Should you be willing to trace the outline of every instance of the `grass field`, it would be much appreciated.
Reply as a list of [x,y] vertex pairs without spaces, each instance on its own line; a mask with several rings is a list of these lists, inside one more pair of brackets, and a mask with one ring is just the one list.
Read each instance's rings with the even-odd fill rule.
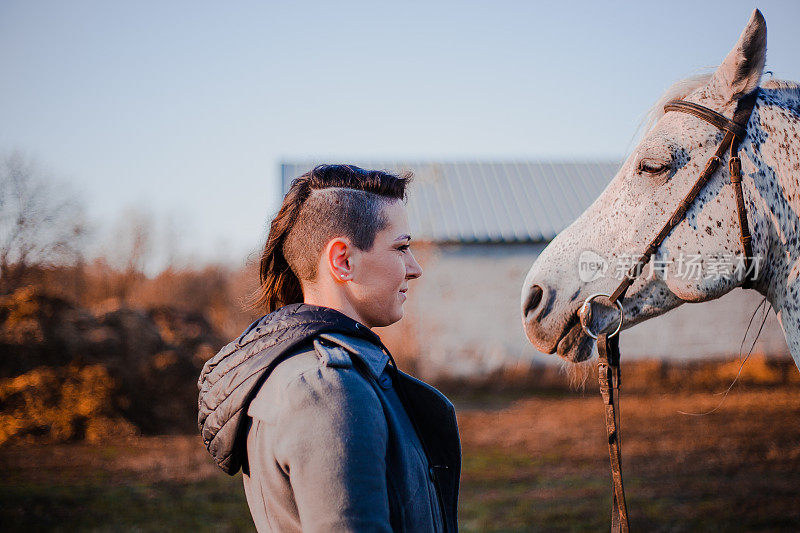
[[[737,386],[719,410],[707,416],[686,416],[677,411],[704,412],[716,406],[720,397],[705,391],[684,391],[679,394],[623,392],[622,405],[623,465],[633,531],[799,531],[800,525],[800,389],[796,384],[767,388]],[[253,531],[239,476],[229,477],[215,469],[196,435],[142,438],[105,444],[17,445],[0,448],[0,502],[0,529],[7,531]],[[582,393],[573,393],[457,396],[464,458],[460,504],[460,529],[464,531],[607,531],[610,508],[610,480],[600,400],[593,389]]]

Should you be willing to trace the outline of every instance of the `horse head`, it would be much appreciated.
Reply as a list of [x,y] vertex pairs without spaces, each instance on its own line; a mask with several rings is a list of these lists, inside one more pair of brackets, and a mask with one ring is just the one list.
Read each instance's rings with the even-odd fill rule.
[[[675,98],[694,102],[731,118],[741,97],[757,89],[764,69],[766,46],[766,25],[762,14],[756,9],[731,52],[713,74],[677,83],[655,106],[650,127],[604,191],[580,217],[553,240],[532,265],[522,289],[522,320],[528,339],[544,353],[555,353],[569,361],[578,362],[590,358],[593,341],[583,330],[576,314],[586,298],[595,293],[611,294],[629,268],[670,217],[682,197],[689,190],[724,137],[722,131],[690,114],[663,111],[663,104]],[[725,159],[691,205],[682,221],[670,232],[652,256],[645,271],[631,285],[624,300],[624,328],[659,315],[686,302],[699,302],[717,298],[741,285],[750,272],[745,273],[734,194]],[[593,329],[607,332],[617,327],[619,316],[607,300],[607,306],[596,308],[592,319]],[[759,257],[766,251],[754,240],[754,256]]]

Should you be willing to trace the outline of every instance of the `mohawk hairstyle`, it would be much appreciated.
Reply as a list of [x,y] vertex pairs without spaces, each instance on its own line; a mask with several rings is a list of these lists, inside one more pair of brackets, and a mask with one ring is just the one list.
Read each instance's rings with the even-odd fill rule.
[[271,225],[260,263],[260,286],[255,298],[254,306],[263,308],[269,313],[285,305],[303,301],[301,281],[314,280],[317,274],[317,264],[324,248],[331,239],[343,236],[351,240],[361,250],[371,250],[376,234],[387,225],[382,211],[386,203],[405,199],[407,186],[413,178],[411,174],[396,175],[385,171],[366,170],[350,165],[321,165],[293,180],[280,208]]

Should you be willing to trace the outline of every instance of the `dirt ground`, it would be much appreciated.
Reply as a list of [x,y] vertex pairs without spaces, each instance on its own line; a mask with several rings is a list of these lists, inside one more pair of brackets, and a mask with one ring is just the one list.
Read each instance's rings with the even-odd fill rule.
[[[623,467],[632,531],[800,531],[800,401],[800,387],[786,387],[779,389],[734,389],[717,412],[704,416],[683,415],[678,412],[703,413],[719,405],[720,396],[701,391],[657,394],[631,393],[621,395]],[[461,427],[466,467],[463,481],[461,524],[468,530],[566,531],[607,529],[611,500],[607,450],[601,403],[589,390],[582,397],[532,398],[513,401],[507,407],[493,411],[485,409],[462,411]],[[501,470],[492,466],[494,457]]]
[[[698,413],[713,409],[720,402],[716,389],[652,393],[622,391],[622,434],[623,468],[633,531],[799,531],[800,521],[800,386],[794,383],[770,387],[737,384],[718,411],[705,416],[683,415],[679,411]],[[0,521],[3,530],[102,531],[252,531],[239,475],[231,478],[215,469],[197,436],[131,438],[108,444],[15,445],[1,448]],[[459,413],[464,463],[460,504],[460,529],[464,531],[607,531],[610,509],[610,480],[601,405],[593,386],[582,393],[551,392],[459,394],[454,397]]]

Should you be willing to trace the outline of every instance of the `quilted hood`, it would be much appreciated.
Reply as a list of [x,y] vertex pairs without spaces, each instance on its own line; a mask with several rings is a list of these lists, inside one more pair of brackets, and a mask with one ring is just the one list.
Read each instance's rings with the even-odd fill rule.
[[365,339],[381,346],[380,338],[365,326],[333,309],[305,304],[291,304],[262,317],[253,323],[235,340],[226,345],[213,357],[206,362],[199,378],[198,425],[205,445],[219,467],[228,474],[235,475],[240,469],[246,454],[245,448],[247,408],[262,384],[276,365],[297,351],[304,344],[310,344],[315,337],[322,333],[340,333]]

